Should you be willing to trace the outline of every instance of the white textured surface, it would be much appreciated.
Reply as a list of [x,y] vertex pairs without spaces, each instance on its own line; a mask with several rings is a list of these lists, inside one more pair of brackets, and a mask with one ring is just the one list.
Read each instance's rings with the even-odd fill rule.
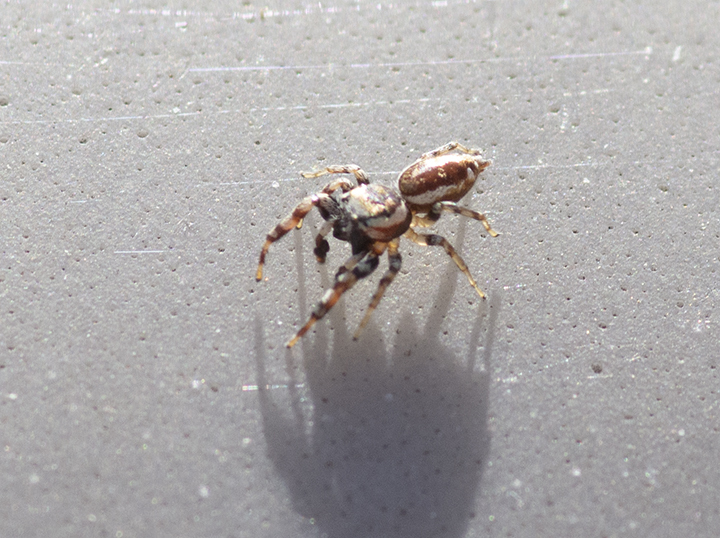
[[[0,536],[237,537],[716,536],[720,526],[718,384],[719,159],[720,7],[716,2],[557,2],[246,3],[166,2],[5,3],[0,10],[0,329]],[[317,215],[270,250],[263,283],[253,278],[263,237],[301,198],[326,183],[298,173],[332,164],[357,163],[377,182],[387,183],[421,154],[453,139],[482,150],[494,163],[462,203],[486,214],[500,237],[489,238],[479,223],[446,214],[436,228],[458,246],[489,300],[482,304],[442,251],[403,243],[404,266],[359,344],[348,341],[384,269],[357,287],[298,349],[288,354],[281,346],[297,329],[349,250],[332,239],[327,268],[317,267],[311,250]]]

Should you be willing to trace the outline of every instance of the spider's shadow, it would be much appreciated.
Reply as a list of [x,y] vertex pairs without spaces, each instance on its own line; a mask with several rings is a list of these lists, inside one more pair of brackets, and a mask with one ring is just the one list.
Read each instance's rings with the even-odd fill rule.
[[[297,367],[289,350],[285,358],[291,379],[287,412],[282,412],[265,389],[259,395],[269,457],[288,488],[295,510],[314,521],[328,537],[463,537],[474,510],[475,495],[489,449],[489,436],[486,425],[489,390],[488,367],[491,353],[493,328],[499,304],[496,300],[480,304],[477,323],[473,329],[467,360],[462,361],[438,341],[442,320],[450,307],[459,272],[449,265],[421,335],[411,314],[402,314],[391,353],[386,350],[379,328],[371,322],[360,342],[352,342],[343,321],[343,304],[338,304],[328,316],[334,329],[331,354],[326,323],[318,324],[314,345],[307,338],[302,344],[306,384],[298,384]],[[256,324],[256,351],[259,387],[266,387],[263,326]],[[484,318],[488,326],[484,346],[484,372],[477,371],[475,358]],[[304,289],[300,289],[301,303],[305,302]]]

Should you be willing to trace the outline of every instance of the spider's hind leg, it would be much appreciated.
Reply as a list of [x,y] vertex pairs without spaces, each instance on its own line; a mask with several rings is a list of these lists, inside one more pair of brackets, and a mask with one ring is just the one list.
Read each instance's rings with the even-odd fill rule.
[[470,284],[484,300],[485,295],[481,290],[472,276],[465,262],[450,243],[442,236],[434,234],[417,234],[414,230],[410,229],[405,232],[404,236],[419,245],[424,246],[442,246],[446,252],[452,259],[456,265],[466,276]]
[[452,141],[429,152],[424,153],[421,158],[425,159],[428,158],[441,156],[446,154],[454,150],[457,150],[463,153],[474,155],[479,155],[480,151],[476,149],[466,147],[456,141]]
[[411,223],[411,227],[429,227],[434,225],[440,218],[441,214],[430,211],[424,215],[414,214]]
[[492,229],[485,215],[470,209],[459,206],[454,202],[443,201],[441,202],[437,202],[432,206],[431,210],[425,218],[433,222],[437,221],[440,217],[442,211],[450,212],[469,218],[480,221],[491,236],[495,237],[499,234]]
[[369,180],[365,172],[359,167],[353,164],[347,165],[335,165],[329,166],[321,170],[314,172],[304,172],[300,174],[305,178],[314,178],[329,174],[337,174],[341,173],[354,175],[359,185],[364,184],[368,184]]
[[370,275],[377,267],[379,263],[379,256],[382,255],[387,247],[387,243],[375,243],[363,260],[357,263],[359,255],[353,255],[342,267],[346,267],[354,265],[352,270],[347,270],[340,272],[336,275],[335,283],[333,287],[327,291],[319,303],[314,308],[310,318],[306,323],[286,345],[289,348],[293,347],[301,337],[305,335],[313,326],[316,322],[324,317],[327,313],[337,302],[343,294],[353,286],[357,281]]

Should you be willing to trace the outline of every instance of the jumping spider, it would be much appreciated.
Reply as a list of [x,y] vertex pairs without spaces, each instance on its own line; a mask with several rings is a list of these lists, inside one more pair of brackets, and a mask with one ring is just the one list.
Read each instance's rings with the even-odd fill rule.
[[316,206],[325,222],[316,237],[314,252],[319,263],[324,263],[329,249],[325,236],[331,231],[336,238],[351,243],[352,254],[336,273],[333,287],[328,290],[314,309],[309,320],[287,344],[288,348],[294,346],[301,337],[336,304],[340,297],[360,279],[367,277],[377,268],[380,256],[387,251],[389,264],[354,336],[357,339],[380,301],[386,289],[401,269],[401,256],[398,250],[400,237],[404,236],[420,246],[442,246],[481,297],[486,298],[476,283],[463,259],[446,239],[439,235],[418,233],[412,228],[432,226],[439,218],[444,210],[480,221],[491,236],[497,236],[484,215],[456,204],[472,187],[480,174],[491,163],[482,159],[478,150],[467,148],[456,142],[452,142],[424,154],[400,173],[398,180],[398,190],[370,183],[365,172],[356,165],[331,166],[313,173],[301,173],[304,178],[314,178],[328,174],[353,174],[357,182],[357,186],[346,178],[337,179],[329,183],[319,192],[303,199],[293,212],[268,233],[260,255],[256,279],[261,280],[266,256],[271,244],[296,227],[300,229],[303,219]]

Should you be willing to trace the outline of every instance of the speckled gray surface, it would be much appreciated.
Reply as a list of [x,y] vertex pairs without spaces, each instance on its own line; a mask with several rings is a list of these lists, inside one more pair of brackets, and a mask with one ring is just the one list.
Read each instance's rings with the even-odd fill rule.
[[[0,443],[0,536],[75,537],[398,537],[717,536],[720,523],[718,344],[720,42],[718,2],[510,2],[474,1],[371,3],[92,2],[64,4],[9,2],[0,9]],[[281,347],[306,317],[348,250],[335,241],[326,267],[314,263],[311,241],[319,216],[272,247],[263,283],[252,278],[264,234],[303,197],[325,183],[299,178],[299,171],[353,162],[386,185],[419,154],[454,139],[479,148],[494,162],[464,204],[486,213],[500,237],[490,239],[478,223],[447,215],[436,227],[459,247],[489,299],[481,303],[443,253],[403,243],[404,266],[359,344],[349,340],[380,275],[362,283],[291,353]]]

